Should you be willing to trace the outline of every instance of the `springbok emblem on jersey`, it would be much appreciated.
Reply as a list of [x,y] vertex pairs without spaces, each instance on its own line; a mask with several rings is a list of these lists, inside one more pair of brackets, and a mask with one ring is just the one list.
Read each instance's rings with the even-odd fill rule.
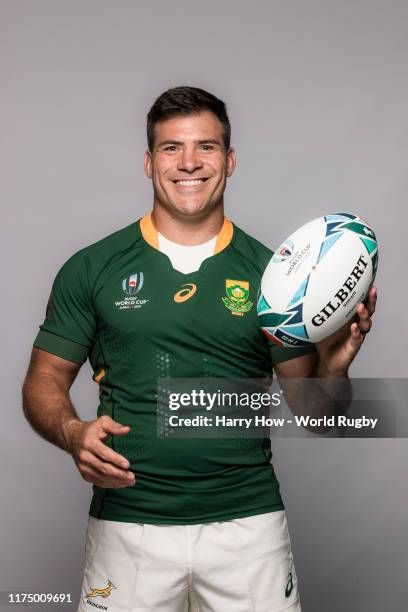
[[116,588],[110,580],[109,578],[107,587],[101,589],[97,588],[92,588],[90,592],[84,596],[86,597],[84,598],[90,598],[99,596],[105,598],[109,597],[111,594],[112,590]]
[[123,278],[122,285],[123,291],[129,296],[137,294],[142,288],[144,281],[144,276],[143,271],[139,273],[135,273],[124,279]]
[[252,308],[253,302],[249,301],[249,282],[246,281],[226,279],[226,297],[222,297],[222,300],[227,309],[229,309],[233,315],[242,316]]

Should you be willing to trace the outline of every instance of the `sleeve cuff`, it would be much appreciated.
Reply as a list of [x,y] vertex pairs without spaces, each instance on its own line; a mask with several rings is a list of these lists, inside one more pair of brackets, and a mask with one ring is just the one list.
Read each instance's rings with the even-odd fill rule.
[[34,342],[34,347],[41,349],[65,359],[76,362],[81,363],[85,362],[87,358],[89,350],[88,347],[78,343],[42,329],[41,328]]

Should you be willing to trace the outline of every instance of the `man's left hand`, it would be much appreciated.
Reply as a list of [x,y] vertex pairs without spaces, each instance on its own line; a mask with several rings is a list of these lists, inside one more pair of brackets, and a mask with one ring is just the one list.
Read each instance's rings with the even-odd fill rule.
[[348,323],[335,333],[326,339],[315,344],[319,357],[318,377],[347,377],[347,372],[349,367],[362,346],[366,335],[370,330],[372,326],[372,316],[375,310],[377,298],[377,289],[372,286],[365,301],[356,305],[356,314],[352,323]]

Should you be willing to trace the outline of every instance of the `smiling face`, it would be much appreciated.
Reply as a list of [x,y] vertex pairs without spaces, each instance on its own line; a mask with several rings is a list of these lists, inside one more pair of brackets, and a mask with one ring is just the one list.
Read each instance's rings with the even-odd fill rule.
[[200,113],[184,116],[177,116],[160,122],[155,125],[155,138],[153,152],[145,152],[145,172],[153,183],[155,206],[162,206],[175,217],[201,218],[222,204],[227,177],[231,176],[235,167],[235,154],[233,150],[225,151],[222,124],[214,114],[206,110]]

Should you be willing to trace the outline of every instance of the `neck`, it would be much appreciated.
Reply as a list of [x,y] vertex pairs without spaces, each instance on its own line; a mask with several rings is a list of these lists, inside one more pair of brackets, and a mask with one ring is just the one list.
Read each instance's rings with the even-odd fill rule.
[[224,210],[222,202],[215,208],[204,215],[199,217],[177,216],[159,204],[154,201],[152,218],[157,231],[170,241],[185,245],[194,245],[203,243],[209,241],[219,233],[223,225],[224,219]]

